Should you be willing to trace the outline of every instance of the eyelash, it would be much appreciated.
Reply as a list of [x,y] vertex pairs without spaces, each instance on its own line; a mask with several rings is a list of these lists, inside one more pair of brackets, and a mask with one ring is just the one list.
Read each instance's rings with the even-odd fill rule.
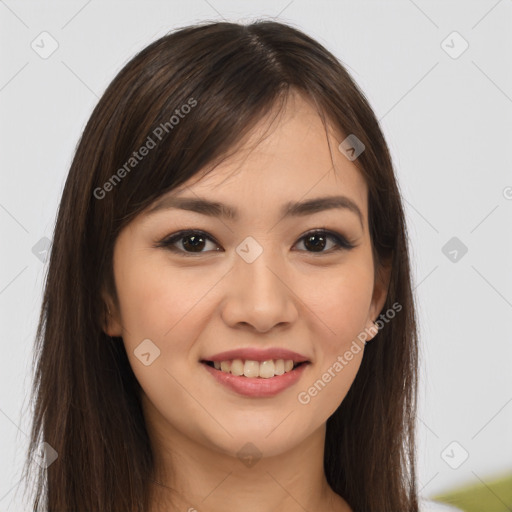
[[[198,235],[202,237],[219,245],[216,240],[205,232],[200,230],[188,229],[190,230],[183,230],[166,237],[155,244],[154,248],[164,248],[187,257],[200,255],[209,252],[218,252],[216,251],[188,252],[173,246],[173,244],[191,235]],[[328,254],[342,250],[351,250],[356,246],[349,242],[345,237],[340,234],[323,228],[319,228],[306,233],[299,238],[298,242],[312,235],[326,235],[326,237],[334,240],[337,246],[329,251],[321,251],[317,252],[313,251],[302,251],[314,254]]]

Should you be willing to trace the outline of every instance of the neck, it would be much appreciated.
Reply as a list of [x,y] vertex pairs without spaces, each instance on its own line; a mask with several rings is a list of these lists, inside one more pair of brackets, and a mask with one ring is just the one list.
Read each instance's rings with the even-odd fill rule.
[[175,509],[192,512],[231,512],[243,510],[247,512],[260,512],[264,510],[285,510],[289,512],[303,512],[307,510],[322,510],[328,512],[352,512],[347,503],[329,487],[323,468],[323,458],[325,439],[325,424],[308,437],[299,445],[272,457],[261,456],[254,445],[248,444],[239,458],[219,452],[205,440],[204,444],[197,442],[175,429],[160,417],[159,421],[148,422],[148,429],[153,449],[155,464],[155,476],[152,483],[150,512],[161,512]]

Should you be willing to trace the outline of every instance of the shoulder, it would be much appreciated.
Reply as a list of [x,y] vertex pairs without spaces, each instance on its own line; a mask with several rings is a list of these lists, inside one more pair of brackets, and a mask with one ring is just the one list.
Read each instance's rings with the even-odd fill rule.
[[419,511],[422,512],[462,512],[461,510],[451,505],[426,499],[420,499],[419,506]]

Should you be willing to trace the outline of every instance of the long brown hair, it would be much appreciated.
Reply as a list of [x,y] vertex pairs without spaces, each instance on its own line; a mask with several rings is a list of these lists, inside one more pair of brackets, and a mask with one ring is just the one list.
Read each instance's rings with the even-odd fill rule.
[[[327,423],[324,465],[326,477],[333,490],[345,498],[355,512],[414,512],[418,510],[415,470],[415,424],[417,377],[417,333],[404,214],[388,148],[370,105],[341,63],[321,45],[294,27],[271,21],[259,21],[248,25],[210,22],[183,28],[156,40],[131,59],[109,85],[89,119],[75,153],[59,206],[34,352],[34,381],[31,399],[34,412],[30,446],[24,473],[32,489],[34,510],[52,511],[144,511],[148,508],[153,459],[139,397],[140,387],[132,371],[121,338],[110,339],[103,331],[105,313],[104,290],[118,303],[113,280],[113,248],[119,231],[161,195],[225,158],[246,133],[293,89],[315,102],[320,115],[345,135],[355,134],[366,148],[355,161],[368,186],[369,228],[377,271],[382,261],[391,261],[391,275],[385,311],[398,302],[403,310],[381,328],[376,338],[367,345],[360,369],[347,395]],[[32,461],[44,441],[59,455],[47,468]],[[154,144],[143,159],[130,160],[139,148],[151,145],[150,138]]]

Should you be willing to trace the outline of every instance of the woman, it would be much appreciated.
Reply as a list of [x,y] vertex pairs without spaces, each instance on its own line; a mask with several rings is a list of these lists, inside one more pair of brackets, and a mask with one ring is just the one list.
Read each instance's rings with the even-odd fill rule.
[[211,23],[187,27],[157,40],[134,57],[117,75],[97,105],[83,133],[67,179],[58,214],[37,340],[37,362],[33,396],[35,411],[29,462],[36,458],[40,472],[33,507],[50,511],[275,510],[412,512],[418,510],[414,450],[417,371],[417,337],[404,214],[388,148],[369,104],[341,64],[321,45],[297,29],[266,20],[251,24]]

